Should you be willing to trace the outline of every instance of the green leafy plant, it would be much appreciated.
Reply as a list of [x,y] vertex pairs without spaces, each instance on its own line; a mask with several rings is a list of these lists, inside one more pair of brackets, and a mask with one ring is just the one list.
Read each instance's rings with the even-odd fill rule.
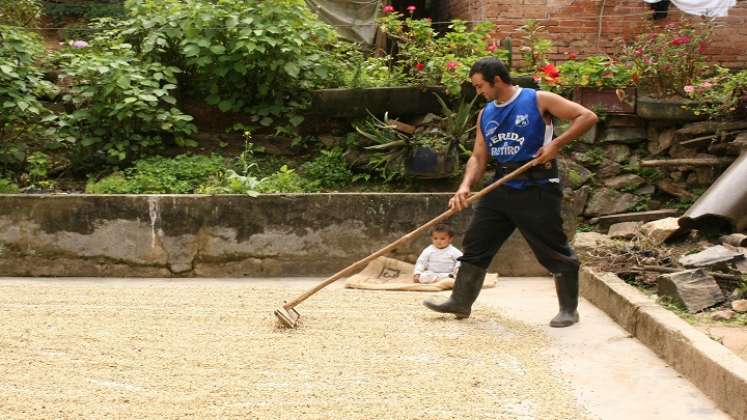
[[27,159],[28,162],[27,167],[27,172],[32,184],[37,184],[47,179],[49,171],[49,156],[42,152],[33,152]]
[[455,95],[460,92],[462,83],[468,80],[469,69],[473,62],[489,54],[505,59],[509,55],[505,50],[499,49],[490,36],[495,27],[491,22],[478,23],[470,28],[465,21],[454,20],[443,35],[435,31],[429,19],[415,19],[397,12],[385,12],[379,21],[382,30],[397,44],[397,53],[392,65],[407,76],[412,83],[422,85],[444,85],[450,94]]
[[117,0],[112,0],[108,1],[91,1],[69,2],[43,1],[43,12],[45,16],[51,19],[54,25],[61,25],[65,23],[67,19],[73,18],[91,20],[97,18],[109,17],[122,18],[125,16],[125,10],[121,1]]
[[262,180],[258,186],[258,191],[265,193],[299,193],[314,190],[313,186],[304,178],[293,169],[289,169],[287,165],[283,165],[277,172]]
[[312,181],[317,183],[321,188],[335,189],[343,187],[351,184],[353,179],[353,173],[345,159],[343,151],[340,147],[329,150],[322,150],[319,156],[313,160],[303,165],[302,168],[305,177]]
[[56,87],[43,79],[42,71],[36,64],[44,56],[41,40],[37,34],[20,29],[7,26],[0,26],[0,170],[7,172],[18,172],[22,170],[27,155],[33,151],[49,146],[56,146],[55,137],[46,118],[51,114],[42,104],[38,98],[51,98],[57,94]]
[[133,167],[127,169],[121,173],[115,174],[98,181],[90,181],[86,187],[86,192],[102,194],[111,193],[162,194],[179,194],[192,193],[201,185],[208,183],[211,177],[215,176],[225,169],[223,158],[216,155],[207,156],[197,155],[180,155],[172,158],[156,156],[138,160]]
[[116,163],[137,156],[162,144],[164,137],[172,138],[191,135],[197,129],[191,122],[193,118],[176,108],[176,99],[172,94],[176,87],[176,75],[180,69],[138,59],[128,45],[122,44],[103,50],[85,48],[81,51],[61,53],[57,58],[62,70],[63,78],[71,81],[71,85],[65,92],[63,100],[73,108],[73,112],[60,115],[58,123],[61,136],[79,151],[78,159],[90,159],[95,161]]
[[714,30],[714,24],[710,21],[699,23],[684,19],[677,22],[670,23],[663,28],[652,27],[651,30],[638,35],[634,42],[625,46],[621,55],[620,60],[629,66],[632,78],[651,95],[658,97],[663,97],[672,95],[687,96],[684,86],[692,86],[699,80],[713,71],[703,53]]
[[251,114],[254,123],[260,126],[272,126],[282,114],[294,128],[304,120],[296,111],[307,106],[309,98],[305,93],[314,88],[338,84],[341,68],[334,52],[338,38],[333,28],[319,21],[302,0],[280,0],[269,3],[259,0],[239,1],[161,0],[127,0],[126,5],[129,18],[120,22],[110,20],[99,23],[114,28],[105,34],[105,38],[125,40],[148,60],[179,68],[184,72],[181,78],[182,85],[189,94],[205,98],[208,103],[216,106],[222,111],[241,111]]
[[18,186],[12,181],[8,179],[4,178],[0,178],[0,193],[3,194],[9,194],[18,193],[20,190]]
[[38,0],[0,0],[0,25],[4,25],[26,27],[35,26],[38,22],[41,12],[41,6]]

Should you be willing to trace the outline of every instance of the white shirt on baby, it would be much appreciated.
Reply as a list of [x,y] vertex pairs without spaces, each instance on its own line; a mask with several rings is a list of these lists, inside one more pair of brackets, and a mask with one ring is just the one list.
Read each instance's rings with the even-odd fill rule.
[[462,252],[450,244],[447,247],[440,249],[430,245],[422,251],[416,262],[414,270],[414,274],[421,274],[427,271],[446,275],[453,274],[460,262],[457,259],[462,256]]

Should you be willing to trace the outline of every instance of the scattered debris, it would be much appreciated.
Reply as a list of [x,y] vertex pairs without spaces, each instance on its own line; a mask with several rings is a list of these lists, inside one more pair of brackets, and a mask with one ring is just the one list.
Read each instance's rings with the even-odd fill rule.
[[667,240],[669,237],[679,229],[678,218],[674,217],[670,217],[653,221],[643,224],[640,229],[641,233],[656,244],[660,244]]
[[632,239],[637,235],[642,224],[641,222],[624,222],[611,225],[608,232],[609,237],[615,239]]
[[741,252],[738,252],[721,245],[717,245],[708,248],[700,252],[684,256],[679,259],[680,264],[686,267],[705,267],[732,262],[746,258]]
[[725,298],[719,286],[713,277],[709,275],[702,269],[694,269],[659,276],[657,284],[657,293],[661,296],[667,296],[683,304],[690,313],[695,313],[723,302]]

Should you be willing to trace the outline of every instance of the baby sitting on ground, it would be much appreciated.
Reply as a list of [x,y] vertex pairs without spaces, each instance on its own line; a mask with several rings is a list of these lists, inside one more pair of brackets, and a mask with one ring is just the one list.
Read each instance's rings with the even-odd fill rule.
[[460,263],[457,259],[462,256],[462,252],[450,244],[455,236],[452,230],[447,224],[437,224],[431,232],[431,245],[424,249],[418,258],[415,265],[413,279],[417,283],[421,283],[425,284],[434,283],[442,279],[455,276]]

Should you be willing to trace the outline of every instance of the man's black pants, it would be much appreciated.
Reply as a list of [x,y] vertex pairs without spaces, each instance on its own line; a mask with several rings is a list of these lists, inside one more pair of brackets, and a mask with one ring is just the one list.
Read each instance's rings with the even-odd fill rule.
[[474,214],[463,241],[464,254],[459,260],[487,269],[495,254],[516,228],[522,233],[540,263],[552,273],[566,273],[577,272],[580,264],[578,259],[568,242],[562,227],[561,206],[562,192],[558,184],[546,184],[529,186],[522,190],[518,190],[507,187],[500,187],[482,198],[476,205]]

